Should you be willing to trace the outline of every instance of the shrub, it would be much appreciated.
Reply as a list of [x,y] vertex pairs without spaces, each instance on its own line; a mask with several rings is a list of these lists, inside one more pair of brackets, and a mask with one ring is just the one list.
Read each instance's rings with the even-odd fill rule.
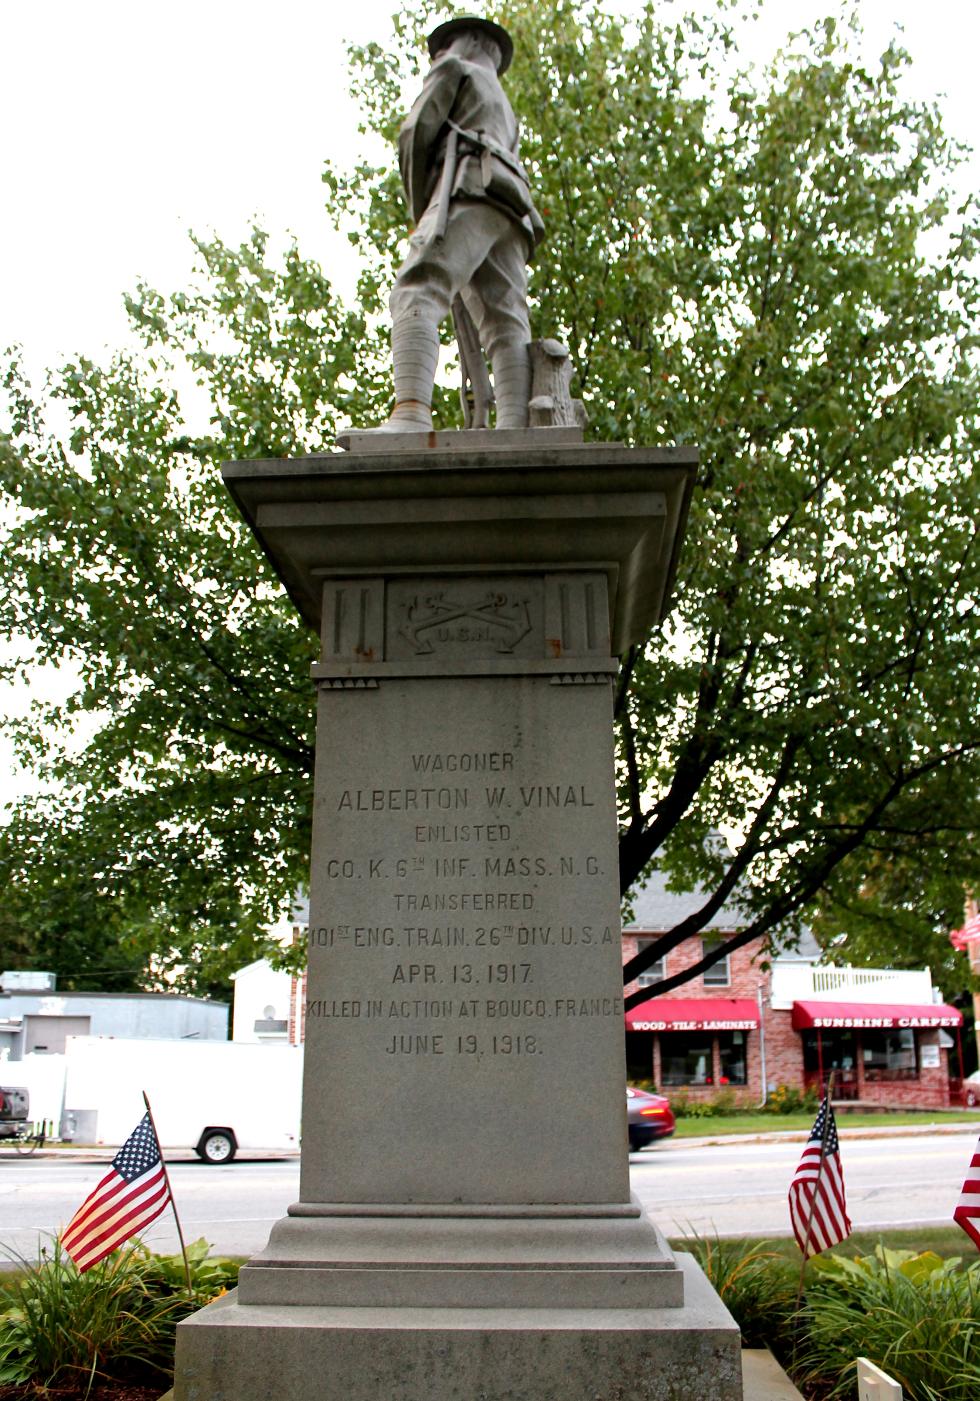
[[56,1240],[50,1255],[43,1251],[36,1262],[20,1261],[22,1271],[0,1297],[0,1383],[34,1383],[44,1387],[54,1384],[92,1386],[96,1380],[126,1381],[149,1373],[166,1378],[172,1373],[175,1329],[178,1321],[228,1289],[235,1281],[238,1266],[228,1261],[207,1259],[208,1242],[201,1240],[188,1247],[192,1290],[188,1296],[182,1256],[156,1256],[140,1245],[117,1251],[85,1273],[80,1273]]
[[695,1257],[741,1329],[743,1346],[771,1346],[784,1336],[788,1339],[791,1320],[795,1309],[798,1272],[784,1257],[756,1242],[706,1237],[693,1233],[685,1238],[685,1244]]
[[798,1087],[781,1084],[767,1096],[765,1112],[776,1114],[787,1114],[805,1112],[815,1115],[819,1105],[819,1098],[816,1090],[812,1085],[801,1091]]
[[676,1117],[705,1118],[733,1116],[745,1112],[744,1106],[740,1103],[736,1094],[732,1089],[723,1089],[710,1099],[701,1099],[690,1096],[682,1090],[670,1093],[671,1107]]
[[815,1258],[801,1321],[801,1371],[795,1380],[826,1388],[826,1396],[834,1398],[855,1394],[855,1359],[861,1354],[879,1365],[899,1382],[908,1401],[975,1401],[980,1394],[980,1355],[975,1344],[980,1331],[980,1260],[964,1270],[959,1259],[944,1260],[934,1253],[888,1250],[880,1244],[873,1255],[850,1259],[836,1254]]

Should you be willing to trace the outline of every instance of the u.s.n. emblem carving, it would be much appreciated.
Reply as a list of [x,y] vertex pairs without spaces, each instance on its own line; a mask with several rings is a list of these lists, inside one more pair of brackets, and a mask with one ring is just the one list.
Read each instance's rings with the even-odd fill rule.
[[497,653],[508,654],[532,630],[528,598],[511,596],[496,590],[487,592],[480,601],[467,602],[440,592],[416,596],[406,607],[406,620],[398,631],[409,641],[417,655],[433,654],[438,645],[476,643],[489,644]]

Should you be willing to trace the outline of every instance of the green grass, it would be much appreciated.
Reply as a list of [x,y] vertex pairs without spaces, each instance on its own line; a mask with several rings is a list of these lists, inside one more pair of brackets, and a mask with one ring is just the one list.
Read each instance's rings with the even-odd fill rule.
[[[809,1114],[775,1114],[755,1112],[728,1116],[692,1118],[682,1117],[677,1119],[676,1138],[715,1137],[734,1134],[765,1133],[788,1130],[807,1131],[812,1127],[815,1115]],[[885,1128],[920,1125],[962,1123],[975,1125],[980,1132],[980,1110],[962,1110],[902,1111],[838,1113],[837,1120],[839,1130],[870,1127]]]

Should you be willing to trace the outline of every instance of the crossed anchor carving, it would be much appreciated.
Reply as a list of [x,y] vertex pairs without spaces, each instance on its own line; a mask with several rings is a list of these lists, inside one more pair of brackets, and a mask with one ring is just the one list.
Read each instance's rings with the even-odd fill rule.
[[416,599],[407,608],[407,620],[400,629],[401,634],[409,640],[418,655],[431,654],[435,648],[430,635],[434,630],[467,621],[488,627],[495,651],[508,654],[532,629],[527,600],[509,600],[506,594],[490,592],[483,603],[469,604],[448,598],[442,593],[426,596],[423,601]]

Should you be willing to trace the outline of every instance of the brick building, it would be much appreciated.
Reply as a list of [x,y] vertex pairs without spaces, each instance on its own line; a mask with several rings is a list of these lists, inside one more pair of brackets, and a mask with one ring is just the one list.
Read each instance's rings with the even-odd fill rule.
[[[765,970],[761,938],[732,953],[699,977],[626,1012],[627,1069],[630,1079],[650,1079],[664,1090],[680,1090],[694,1098],[707,1098],[728,1087],[747,1103],[758,1103],[777,1086],[820,1086],[835,1069],[835,1097],[875,1104],[944,1107],[950,1103],[950,1050],[956,1045],[963,1014],[943,1003],[927,969],[907,971],[820,966],[818,945],[806,935],[798,952],[777,956]],[[697,910],[704,896],[669,892],[656,874],[636,895],[633,920],[623,932],[623,961]],[[738,913],[723,908],[701,934],[684,942],[625,988],[628,995],[698,963],[711,946],[729,937],[740,928]]]

